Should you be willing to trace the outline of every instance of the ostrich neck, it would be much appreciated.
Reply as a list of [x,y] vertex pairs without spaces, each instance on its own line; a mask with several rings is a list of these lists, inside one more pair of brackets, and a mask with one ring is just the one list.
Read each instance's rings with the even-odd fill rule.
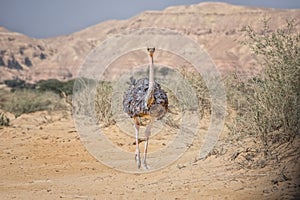
[[152,99],[153,100],[152,96],[153,98],[154,86],[154,76],[153,61],[153,57],[150,56],[149,74],[149,87],[146,94],[146,101],[145,103],[148,108],[151,103]]
[[153,70],[154,66],[153,61],[153,57],[150,56],[150,60],[149,71],[149,90],[153,90],[154,86],[154,68]]

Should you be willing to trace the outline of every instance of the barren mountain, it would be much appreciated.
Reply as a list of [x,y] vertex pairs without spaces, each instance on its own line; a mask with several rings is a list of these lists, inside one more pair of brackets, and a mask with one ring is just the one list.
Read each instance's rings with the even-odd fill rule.
[[18,33],[8,31],[4,27],[0,27],[0,81],[17,77],[28,81],[33,82],[43,79],[56,78],[62,80],[70,79],[75,77],[79,68],[90,51],[98,45],[109,36],[120,33],[126,29],[150,27],[165,28],[175,30],[186,35],[200,44],[210,55],[220,71],[224,72],[230,70],[237,69],[241,71],[251,70],[254,73],[257,69],[256,60],[251,55],[248,49],[239,43],[243,34],[240,30],[245,26],[249,25],[257,30],[261,30],[263,25],[262,18],[270,19],[271,30],[283,26],[287,20],[296,19],[300,19],[300,13],[299,9],[273,9],[249,7],[238,6],[222,3],[201,3],[196,5],[170,7],[162,11],[150,11],[144,12],[127,20],[117,21],[110,21],[104,22],[75,33],[68,35],[44,39],[34,39]]

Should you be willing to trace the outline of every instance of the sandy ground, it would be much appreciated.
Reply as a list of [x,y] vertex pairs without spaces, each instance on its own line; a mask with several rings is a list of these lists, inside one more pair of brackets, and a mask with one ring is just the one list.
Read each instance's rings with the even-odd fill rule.
[[[236,154],[237,149],[243,149],[243,144],[225,142],[225,134],[221,137],[212,155],[204,160],[194,162],[198,147],[196,143],[188,149],[183,156],[174,163],[161,170],[149,173],[133,174],[118,171],[106,166],[92,157],[82,144],[76,130],[70,112],[54,112],[50,114],[46,112],[39,112],[24,115],[12,121],[12,126],[0,129],[0,155],[1,159],[0,168],[0,199],[295,199],[300,198],[299,155],[299,151],[288,156],[282,156],[277,164],[267,164],[263,167],[253,168],[241,165],[245,159],[243,153]],[[129,150],[134,149],[133,141],[128,140],[115,143]],[[164,144],[159,137],[151,142],[149,148],[155,149]],[[117,134],[115,138],[110,134],[110,140],[120,141],[115,125],[105,129]],[[205,124],[201,127],[204,132],[206,128]],[[131,162],[135,165],[134,158]]]

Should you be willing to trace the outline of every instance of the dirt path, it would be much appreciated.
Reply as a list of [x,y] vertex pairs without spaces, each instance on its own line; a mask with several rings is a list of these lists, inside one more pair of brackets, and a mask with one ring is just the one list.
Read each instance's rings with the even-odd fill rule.
[[[0,155],[1,159],[0,168],[0,199],[295,199],[300,188],[299,182],[300,178],[297,169],[299,169],[299,154],[285,158],[278,166],[270,165],[255,170],[240,167],[237,159],[232,159],[235,149],[234,144],[225,144],[221,137],[217,147],[227,146],[226,153],[213,155],[204,160],[193,162],[198,152],[196,145],[192,146],[181,158],[171,165],[161,170],[143,174],[129,174],[112,169],[100,163],[89,154],[82,144],[74,126],[73,121],[68,113],[52,113],[40,112],[28,115],[24,115],[17,119],[12,121],[12,126],[0,129]],[[132,149],[130,141],[123,144],[127,149]],[[111,126],[109,130],[114,131],[115,127]],[[287,164],[291,159],[293,164]]]

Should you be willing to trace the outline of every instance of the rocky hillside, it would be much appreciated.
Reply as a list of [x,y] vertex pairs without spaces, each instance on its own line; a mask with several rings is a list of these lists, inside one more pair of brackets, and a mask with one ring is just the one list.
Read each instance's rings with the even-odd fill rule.
[[243,34],[239,31],[248,24],[257,30],[263,29],[261,20],[264,18],[270,18],[270,25],[272,29],[279,27],[284,25],[287,19],[300,19],[300,9],[294,9],[285,10],[281,9],[270,9],[238,6],[222,3],[203,3],[195,5],[170,7],[162,11],[150,11],[144,12],[127,20],[117,21],[110,21],[104,22],[69,35],[43,39],[34,39],[18,33],[8,31],[4,27],[0,27],[0,81],[17,77],[33,82],[43,79],[56,78],[62,80],[66,80],[76,77],[77,71],[89,52],[106,38],[111,35],[119,33],[126,29],[135,28],[152,27],[167,28],[178,31],[190,37],[199,43],[210,55],[221,72],[236,69],[243,71],[251,70],[252,72],[257,70],[256,60],[251,55],[248,49],[239,44]]

